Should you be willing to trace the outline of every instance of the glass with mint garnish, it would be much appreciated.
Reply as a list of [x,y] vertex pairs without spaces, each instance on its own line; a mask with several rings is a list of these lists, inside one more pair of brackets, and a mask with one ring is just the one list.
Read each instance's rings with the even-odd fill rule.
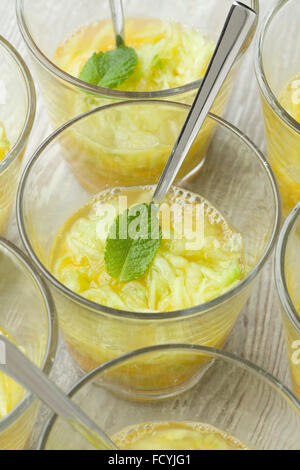
[[12,210],[14,207],[17,189],[22,169],[23,159],[35,118],[36,104],[36,95],[33,80],[30,72],[27,66],[18,52],[7,40],[0,35],[0,236],[6,237],[9,226]]
[[138,57],[136,51],[132,48],[122,45],[112,50],[104,52],[94,53],[87,61],[83,67],[79,75],[80,80],[99,87],[115,89],[131,77],[138,65]]
[[[17,9],[20,28],[31,53],[39,82],[51,119],[54,129],[82,113],[116,102],[139,99],[150,99],[167,100],[191,104],[200,85],[226,17],[233,0],[153,0],[139,0],[123,1],[125,17],[125,46],[116,48],[109,1],[90,0],[86,3],[79,0],[60,0],[54,9],[50,0],[17,0]],[[131,123],[130,129],[121,129],[124,143],[121,150],[113,141],[98,142],[97,127],[103,124],[97,122],[98,115],[91,120],[88,127],[79,128],[69,141],[65,149],[65,157],[73,167],[81,184],[89,182],[95,187],[86,189],[97,189],[104,180],[116,177],[125,184],[130,176],[134,182],[135,173],[144,175],[146,185],[159,176],[170,152],[168,118],[155,122],[149,114],[139,113],[128,117]],[[221,115],[227,102],[241,58],[247,48],[246,45],[213,107],[214,114]],[[140,136],[143,152],[139,153],[138,165],[130,149],[135,147],[131,134]],[[191,172],[200,166],[204,156],[197,152],[197,159],[191,155],[188,167]],[[213,129],[209,127],[201,137],[201,149],[209,144]],[[113,135],[115,122],[119,120],[116,114],[107,130],[107,137]],[[248,5],[259,11],[258,0],[244,0]],[[176,134],[181,127],[180,115],[177,122],[173,120]],[[149,126],[149,120],[153,123],[148,136],[142,131]],[[157,139],[150,138],[155,134]]]
[[[278,198],[272,174],[265,160],[253,145],[222,119],[210,116],[206,123],[216,128],[210,147],[191,150],[204,153],[206,158],[201,171],[192,179],[177,181],[158,212],[151,204],[153,192],[157,181],[150,172],[139,171],[139,155],[144,139],[157,140],[159,129],[153,131],[153,123],[167,118],[173,147],[178,116],[184,121],[188,111],[185,105],[165,102],[143,101],[136,103],[121,103],[89,113],[69,123],[48,139],[25,172],[19,192],[18,213],[22,238],[33,260],[53,287],[63,337],[70,351],[82,369],[86,371],[126,352],[152,345],[175,343],[190,343],[222,347],[251,292],[253,284],[270,253],[278,229]],[[102,187],[92,190],[80,184],[71,166],[66,163],[64,149],[78,131],[97,122],[96,132],[100,141],[113,140],[120,150],[121,160],[125,126],[130,131],[131,117],[141,112],[150,117],[143,127],[143,138],[132,132],[131,153],[135,159],[136,173],[127,179],[112,171],[111,179],[103,178]],[[121,376],[115,376],[116,383],[140,380],[141,387],[150,390],[153,383],[165,371],[167,381],[156,385],[163,387],[171,380],[175,387],[193,376],[195,364],[179,356],[161,361],[160,370],[150,362],[135,363]],[[109,135],[107,124],[115,122]],[[44,181],[50,179],[52,184],[45,187]]]

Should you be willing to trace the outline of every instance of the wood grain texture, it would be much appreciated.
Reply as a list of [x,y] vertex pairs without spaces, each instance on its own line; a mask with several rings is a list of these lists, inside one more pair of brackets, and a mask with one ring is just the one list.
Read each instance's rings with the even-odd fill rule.
[[[273,259],[271,259],[266,266],[252,295],[240,317],[226,344],[226,349],[240,356],[249,359],[273,374],[286,384],[290,384],[289,373],[282,328],[279,302],[274,284],[273,267]],[[265,151],[263,123],[256,81],[253,66],[253,44],[245,58],[236,83],[234,93],[229,103],[226,115],[227,119],[246,133],[261,150]],[[29,64],[27,52],[16,23],[14,0],[0,0],[0,33],[16,47]],[[64,346],[60,345],[52,377],[64,390],[68,390],[78,377],[77,371]],[[29,158],[33,151],[50,131],[48,120],[38,89],[38,107],[37,116],[29,144],[25,160]],[[33,446],[47,415],[47,410],[42,408],[31,444]],[[14,219],[8,237],[19,244]],[[262,0],[262,17],[276,0]]]

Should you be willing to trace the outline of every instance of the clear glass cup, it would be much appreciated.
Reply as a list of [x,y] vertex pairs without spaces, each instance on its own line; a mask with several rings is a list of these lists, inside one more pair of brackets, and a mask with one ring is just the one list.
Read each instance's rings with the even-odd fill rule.
[[[149,348],[131,353],[106,364],[93,371],[74,386],[69,395],[75,402],[111,436],[125,428],[145,423],[166,422],[193,422],[211,425],[233,436],[253,450],[299,450],[300,418],[300,404],[296,397],[272,376],[255,365],[228,353],[205,347],[190,345],[170,345]],[[135,389],[122,390],[122,383],[113,388],[108,380],[113,376],[119,375],[123,369],[130,368],[132,364],[138,362],[159,364],[161,356],[171,357],[188,356],[193,361],[209,360],[209,366],[204,370],[198,367],[198,374],[193,387],[161,400],[158,393],[160,388],[153,383],[154,398],[148,402],[132,400],[130,395],[126,398],[122,392],[137,394]],[[92,446],[66,423],[54,415],[47,424],[42,434],[39,446],[39,450],[93,450]],[[162,375],[166,372],[160,369]],[[144,388],[141,384],[140,391]]]
[[284,215],[286,216],[300,199],[300,125],[282,106],[278,100],[278,95],[285,84],[295,76],[300,74],[299,58],[297,54],[300,37],[300,32],[297,22],[291,22],[291,18],[298,18],[300,14],[300,4],[298,0],[282,0],[277,2],[275,7],[262,26],[256,47],[256,74],[260,89],[264,116],[268,155],[270,162],[278,181],[282,197]]
[[[50,292],[44,281],[32,266],[28,258],[18,249],[9,242],[0,237],[0,328],[10,335],[10,336],[32,362],[42,369],[45,374],[49,374],[52,368],[55,356],[57,343],[57,329],[55,309]],[[32,394],[24,392],[23,397],[10,413],[0,420],[0,450],[20,450],[25,447],[32,431],[37,412],[38,402]]]
[[[51,251],[58,232],[66,220],[101,190],[121,186],[144,186],[146,181],[150,184],[156,184],[159,178],[149,167],[125,177],[113,172],[113,163],[109,178],[105,172],[98,185],[82,184],[69,160],[70,156],[70,143],[75,135],[83,135],[93,129],[95,144],[107,138],[106,124],[115,123],[112,130],[114,146],[108,148],[111,162],[119,156],[124,144],[124,125],[131,126],[130,117],[144,114],[150,118],[143,123],[144,132],[151,136],[153,123],[163,119],[174,130],[180,113],[182,122],[190,109],[188,105],[158,101],[141,101],[121,103],[100,108],[75,119],[59,129],[43,143],[34,155],[23,174],[18,194],[17,211],[18,225],[23,242],[34,263],[50,282],[58,311],[61,330],[69,350],[84,371],[89,371],[104,362],[125,353],[142,347],[165,343],[194,343],[221,348],[250,294],[253,284],[271,252],[279,229],[280,212],[277,186],[269,165],[253,144],[234,127],[214,115],[208,117],[203,129],[214,127],[213,137],[209,146],[200,133],[196,143],[187,157],[187,167],[183,167],[177,186],[202,196],[218,209],[232,227],[244,236],[244,257],[247,276],[235,287],[221,296],[204,304],[185,310],[163,313],[137,313],[109,308],[90,301],[72,292],[60,283],[49,271]],[[189,160],[198,156],[205,159],[201,170],[191,178],[185,178]],[[140,136],[133,133],[130,144],[131,154],[138,161],[142,152]],[[87,144],[83,143],[76,156],[82,158],[87,145],[88,149],[94,144],[90,137]],[[168,134],[166,142],[171,150],[177,138],[177,132]],[[173,368],[175,375],[189,376],[189,367]],[[106,156],[99,152],[100,161],[105,160]],[[131,376],[132,381],[138,370],[133,370]],[[169,367],[169,363],[161,366]]]
[[[92,86],[64,72],[53,63],[53,56],[59,45],[75,31],[91,23],[111,18],[109,2],[105,0],[90,0],[86,3],[79,0],[62,0],[56,4],[54,9],[52,0],[17,0],[17,17],[20,30],[30,52],[37,78],[47,106],[54,129],[82,113],[111,102],[135,99],[166,99],[191,104],[201,80],[195,81],[176,88],[150,92],[127,92]],[[214,41],[217,41],[233,0],[184,0],[148,0],[141,3],[140,0],[124,0],[125,17],[156,18],[169,21],[173,20],[204,33]],[[212,109],[214,113],[220,115],[225,107],[240,61],[238,60]],[[246,4],[259,12],[259,0],[245,0]],[[241,52],[240,59],[248,47],[249,40]]]
[[13,46],[0,35],[0,121],[4,125],[7,137],[10,144],[10,150],[6,155],[4,159],[0,161],[0,234],[4,235],[6,230],[18,183],[22,159],[25,151],[27,142],[33,125],[36,107],[36,99],[35,90],[32,78],[28,69],[23,60]]
[[282,314],[286,337],[287,351],[290,364],[293,387],[296,394],[300,399],[300,319],[299,315],[300,311],[300,266],[299,262],[300,244],[300,203],[298,203],[286,220],[281,232],[276,252],[276,284],[282,307]]

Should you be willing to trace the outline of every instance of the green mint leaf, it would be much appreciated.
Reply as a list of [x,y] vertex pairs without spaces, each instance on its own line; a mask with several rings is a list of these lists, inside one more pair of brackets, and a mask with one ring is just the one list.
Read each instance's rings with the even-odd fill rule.
[[106,88],[116,88],[132,75],[138,63],[138,58],[134,49],[124,46],[120,46],[113,50],[106,52],[94,53],[84,66],[78,78],[91,84]]
[[142,204],[134,206],[117,217],[111,227],[106,241],[105,256],[106,269],[110,276],[122,282],[128,282],[138,279],[144,275],[148,269],[161,245],[162,233],[155,210],[152,210],[152,205]]
[[98,85],[98,84],[102,77],[100,74],[99,67],[99,60],[100,62],[103,55],[104,55],[102,51],[98,53],[94,53],[91,57],[86,63],[81,72],[79,76],[80,80],[87,82],[93,85]]
[[125,46],[121,46],[111,51],[105,53],[101,59],[99,65],[102,77],[97,86],[108,88],[115,88],[123,83],[127,79],[131,76],[135,69],[138,63],[138,58],[136,53],[134,49]]

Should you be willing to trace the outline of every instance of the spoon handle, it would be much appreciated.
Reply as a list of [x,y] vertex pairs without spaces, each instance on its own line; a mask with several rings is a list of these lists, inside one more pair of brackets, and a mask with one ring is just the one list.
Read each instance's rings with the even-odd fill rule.
[[160,204],[168,192],[179,170],[202,126],[213,103],[249,34],[252,29],[256,19],[256,12],[239,2],[235,1],[232,6],[223,29],[215,51],[194,102],[169,159],[159,181],[153,197],[153,203]]
[[5,337],[1,335],[0,342],[4,342],[5,358],[5,364],[0,364],[0,370],[22,385],[25,388],[33,392],[37,397],[71,425],[77,431],[96,448],[100,450],[109,450],[118,449],[115,445],[103,431],[76,405],[44,374],[30,361]]
[[125,26],[124,13],[123,4],[122,0],[110,0],[110,5],[115,33],[116,41],[116,46],[119,47],[125,45]]

